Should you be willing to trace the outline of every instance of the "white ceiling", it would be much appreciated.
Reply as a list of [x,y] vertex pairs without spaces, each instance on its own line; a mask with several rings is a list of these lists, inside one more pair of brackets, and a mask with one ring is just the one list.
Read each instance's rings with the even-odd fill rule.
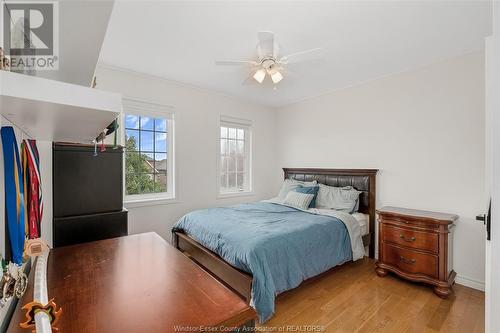
[[[233,95],[262,104],[277,107],[391,73],[398,72],[482,49],[485,36],[491,32],[491,3],[479,1],[429,1],[307,2],[197,2],[125,1],[116,3],[99,60],[103,63],[130,69]],[[274,32],[282,54],[318,47],[324,47],[324,60],[295,65],[275,91],[268,85],[242,85],[242,81],[248,76],[248,68],[214,66],[214,61],[228,59],[256,59],[257,31],[269,30]]]

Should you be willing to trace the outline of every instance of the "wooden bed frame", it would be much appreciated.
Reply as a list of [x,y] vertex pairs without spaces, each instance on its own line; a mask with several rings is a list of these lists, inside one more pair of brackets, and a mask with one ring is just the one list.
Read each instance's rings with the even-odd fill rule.
[[[368,246],[370,258],[374,258],[375,248],[375,215],[376,193],[376,179],[377,169],[328,169],[306,168],[284,168],[284,178],[302,181],[310,181],[315,180],[319,183],[331,186],[352,186],[361,192],[359,199],[359,212],[364,213],[369,215],[369,234],[363,236],[363,242],[365,246]],[[219,280],[239,294],[249,303],[251,297],[252,275],[236,268],[227,263],[219,256],[182,232],[173,232],[173,245],[188,257],[197,263]]]

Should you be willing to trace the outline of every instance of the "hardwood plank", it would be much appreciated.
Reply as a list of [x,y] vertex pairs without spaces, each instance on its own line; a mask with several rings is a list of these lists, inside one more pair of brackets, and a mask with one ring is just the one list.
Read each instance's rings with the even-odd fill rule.
[[323,332],[363,332],[412,333],[475,332],[480,333],[484,332],[484,293],[459,285],[454,285],[452,295],[447,299],[438,298],[429,286],[409,282],[392,275],[380,279],[374,271],[374,260],[366,258],[355,263],[345,264],[336,271],[279,296],[276,302],[276,312],[273,318],[264,324],[258,324],[259,328],[277,332],[281,326],[286,332],[288,324],[293,329],[303,325],[317,325]]

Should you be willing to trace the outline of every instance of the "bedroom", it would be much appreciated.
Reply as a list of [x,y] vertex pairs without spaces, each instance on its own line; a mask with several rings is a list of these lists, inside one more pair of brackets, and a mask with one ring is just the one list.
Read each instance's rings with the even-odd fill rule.
[[[498,270],[495,219],[498,184],[497,157],[500,15],[497,1],[291,2],[54,1],[51,21],[59,68],[15,68],[20,55],[2,46],[11,65],[0,73],[1,127],[13,127],[21,161],[29,139],[36,140],[43,208],[34,230],[49,247],[36,254],[36,238],[28,229],[26,250],[18,268],[26,269],[27,289],[19,302],[12,293],[1,308],[2,330],[29,331],[18,325],[26,320],[24,306],[31,301],[63,309],[53,327],[63,331],[182,331],[223,326],[272,331],[500,332]],[[14,199],[21,194],[9,192],[11,173],[2,150],[0,200],[7,203],[0,208],[0,254],[15,262],[11,236]],[[32,281],[39,262],[48,257],[45,298],[37,299]],[[16,1],[5,1],[1,8],[14,22]],[[17,27],[2,23],[3,36]],[[490,241],[484,223],[492,217]]]

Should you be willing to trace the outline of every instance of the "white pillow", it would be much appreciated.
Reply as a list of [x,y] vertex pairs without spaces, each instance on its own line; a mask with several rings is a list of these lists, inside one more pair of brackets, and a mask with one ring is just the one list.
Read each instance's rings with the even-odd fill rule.
[[350,213],[354,212],[357,204],[360,192],[355,189],[351,186],[341,187],[335,187],[319,184],[319,189],[318,194],[316,200],[316,207],[326,209],[333,209]]
[[316,180],[310,182],[296,181],[298,180],[289,179],[285,179],[278,195],[278,199],[283,200],[284,200],[289,192],[301,186],[313,186],[317,184]]
[[296,192],[294,191],[290,191],[286,196],[284,202],[283,201],[284,204],[304,210],[307,210],[310,204],[314,197],[314,194],[309,194]]

